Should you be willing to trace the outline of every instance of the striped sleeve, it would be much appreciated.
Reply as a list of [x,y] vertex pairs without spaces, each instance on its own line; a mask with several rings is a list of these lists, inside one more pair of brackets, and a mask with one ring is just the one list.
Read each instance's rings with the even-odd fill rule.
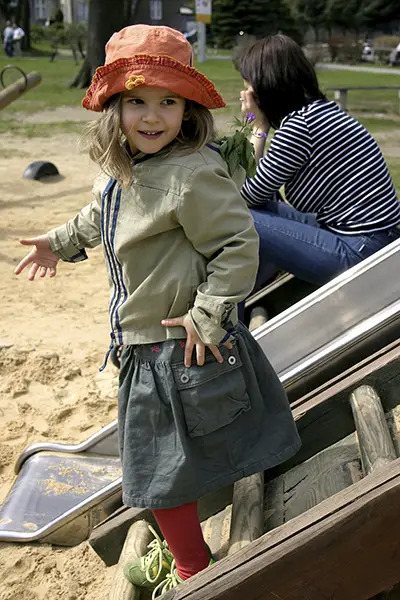
[[279,198],[278,194],[281,187],[294,176],[309,159],[312,147],[309,129],[307,123],[301,114],[289,115],[275,134],[265,157],[260,160],[254,178],[247,178],[241,192],[249,207],[259,207],[269,200]]

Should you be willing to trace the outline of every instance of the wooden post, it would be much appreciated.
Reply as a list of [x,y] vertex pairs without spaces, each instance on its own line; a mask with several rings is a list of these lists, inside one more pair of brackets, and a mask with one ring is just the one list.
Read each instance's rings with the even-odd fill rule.
[[390,463],[396,459],[396,453],[379,396],[371,386],[366,385],[362,385],[351,393],[350,400],[359,441],[363,471],[365,476],[374,470]]
[[0,91],[0,110],[4,108],[15,100],[19,97],[25,92],[39,84],[41,80],[41,75],[37,72],[34,71],[27,74],[26,78],[21,78],[16,81]]
[[127,562],[133,561],[137,558],[146,554],[148,545],[153,537],[149,529],[146,521],[142,520],[133,523],[128,532],[118,563],[116,567],[109,595],[109,600],[140,600],[140,588],[138,588],[128,581],[123,572],[124,567]]
[[249,544],[263,534],[263,506],[264,484],[264,473],[262,472],[239,480],[234,485],[230,534],[228,555],[232,554]]
[[268,320],[268,316],[267,312],[265,308],[261,306],[257,306],[251,311],[249,327],[249,331],[253,331],[258,328],[265,324]]
[[341,109],[345,111],[347,111],[347,98],[348,90],[346,89],[337,89],[339,90],[335,90],[334,95],[335,100],[338,104]]

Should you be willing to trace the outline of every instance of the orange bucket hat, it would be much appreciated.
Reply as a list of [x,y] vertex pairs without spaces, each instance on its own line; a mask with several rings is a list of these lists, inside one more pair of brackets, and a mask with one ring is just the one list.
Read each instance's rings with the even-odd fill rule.
[[102,111],[105,103],[112,95],[144,85],[165,88],[187,99],[192,100],[210,109],[224,107],[225,103],[212,82],[192,66],[192,48],[182,33],[166,26],[132,25],[114,33],[106,45],[106,58],[105,65],[97,68],[91,83],[82,102],[84,108],[98,112]]

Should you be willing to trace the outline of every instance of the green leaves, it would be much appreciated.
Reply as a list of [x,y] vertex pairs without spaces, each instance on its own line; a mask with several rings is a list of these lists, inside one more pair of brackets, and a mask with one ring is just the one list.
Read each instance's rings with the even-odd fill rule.
[[256,163],[254,155],[254,148],[247,137],[251,135],[252,129],[253,115],[247,114],[242,122],[238,117],[234,116],[234,125],[241,129],[236,129],[234,134],[230,136],[225,136],[216,141],[220,144],[220,152],[227,164],[229,173],[231,177],[240,165],[244,168],[248,176],[253,177],[256,171]]

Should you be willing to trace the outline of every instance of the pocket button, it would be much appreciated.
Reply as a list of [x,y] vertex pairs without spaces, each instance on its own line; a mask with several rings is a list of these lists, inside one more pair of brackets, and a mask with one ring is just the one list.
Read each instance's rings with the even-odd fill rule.
[[189,382],[189,376],[185,373],[183,373],[180,378],[181,382],[185,384]]
[[236,364],[236,358],[233,356],[229,356],[228,361],[229,364],[232,365]]

